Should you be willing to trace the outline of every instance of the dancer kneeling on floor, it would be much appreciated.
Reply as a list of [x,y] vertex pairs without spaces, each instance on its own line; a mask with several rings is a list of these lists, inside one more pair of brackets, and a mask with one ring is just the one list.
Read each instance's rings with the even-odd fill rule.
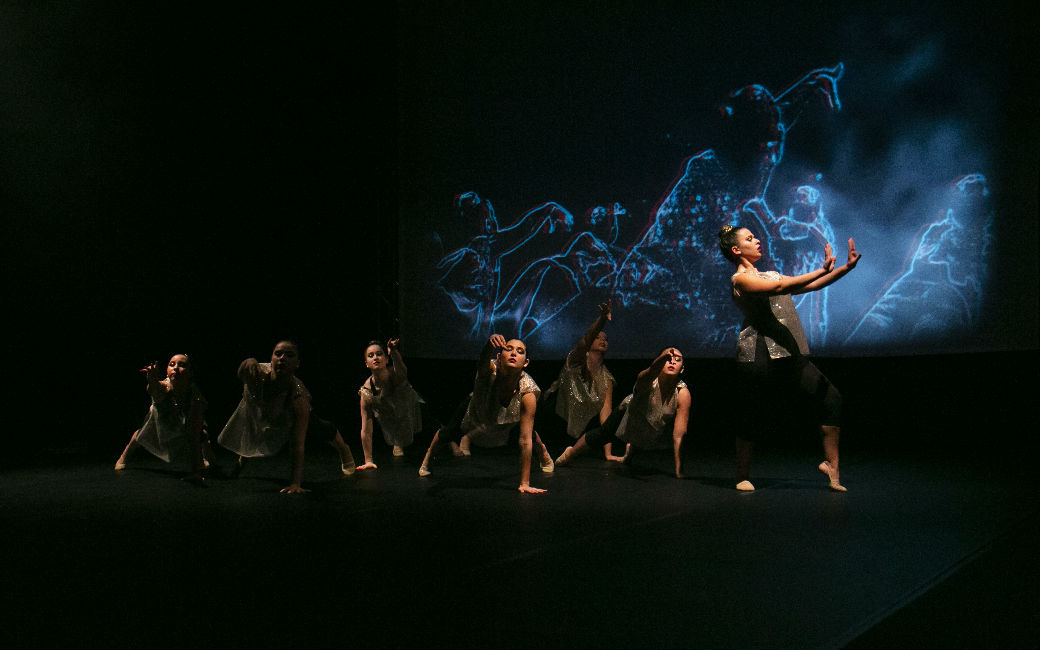
[[398,348],[399,339],[391,339],[384,348],[380,342],[372,341],[365,347],[364,358],[366,366],[372,373],[359,390],[361,425],[360,435],[365,459],[364,465],[357,466],[357,470],[375,469],[372,445],[374,421],[378,421],[386,443],[391,446],[395,457],[404,456],[404,448],[412,444],[415,434],[422,429],[421,405],[423,401],[408,381],[407,369]]
[[213,460],[213,453],[207,438],[204,419],[207,403],[198,387],[192,382],[193,370],[191,361],[186,354],[176,354],[171,357],[165,368],[154,363],[140,370],[146,375],[147,390],[153,402],[141,428],[135,431],[115,465],[116,470],[124,470],[129,459],[137,447],[142,447],[165,462],[171,462],[171,457],[179,448],[179,443],[186,441],[192,472],[185,480],[201,485],[204,480],[203,471]]
[[244,359],[238,370],[238,376],[243,383],[243,397],[218,438],[219,444],[239,455],[237,472],[241,470],[246,458],[276,455],[288,442],[292,453],[291,483],[280,492],[290,494],[310,492],[301,487],[303,471],[305,444],[308,440],[328,443],[339,452],[341,472],[346,475],[354,474],[355,464],[351,451],[334,425],[313,415],[311,411],[311,395],[302,382],[295,374],[299,364],[298,348],[294,342],[283,340],[275,344],[270,363],[258,363],[255,358]]
[[588,447],[597,447],[617,440],[628,445],[622,462],[629,463],[635,449],[673,449],[674,469],[676,478],[683,478],[681,447],[688,426],[691,401],[690,391],[680,377],[683,370],[683,356],[679,350],[673,347],[665,350],[645,369],[638,374],[631,396],[627,396],[601,427],[587,432],[571,447],[567,447],[556,461],[558,465],[565,465]]
[[[604,357],[608,348],[607,334],[602,330],[611,317],[611,302],[599,304],[600,314],[568,354],[564,365],[557,380],[542,397],[542,403],[552,407],[556,415],[565,420],[568,443],[581,437],[587,430],[604,425],[613,410],[613,389],[616,381],[604,364]],[[604,458],[610,461],[622,461],[624,457],[613,454],[612,443],[608,441],[604,446]]]
[[534,420],[540,389],[531,377],[523,370],[528,365],[527,350],[523,341],[516,339],[506,340],[501,334],[493,334],[481,353],[472,394],[466,402],[460,405],[450,423],[436,432],[419,470],[420,476],[429,476],[431,463],[436,447],[448,442],[456,455],[469,455],[471,446],[486,447],[502,447],[516,436],[521,452],[521,478],[519,492],[540,493],[547,491],[530,486],[530,475],[532,448],[536,446],[539,452],[542,472],[553,472],[553,461],[534,428]]

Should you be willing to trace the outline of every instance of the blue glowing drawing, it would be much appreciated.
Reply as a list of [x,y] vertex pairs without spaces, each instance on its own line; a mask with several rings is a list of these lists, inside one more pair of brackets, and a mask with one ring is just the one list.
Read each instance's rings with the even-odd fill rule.
[[[833,239],[833,230],[825,218],[818,189],[807,185],[796,188],[794,203],[778,216],[766,199],[773,174],[783,158],[786,135],[813,99],[822,98],[830,109],[841,110],[836,84],[843,72],[842,63],[834,67],[813,70],[776,97],[760,85],[747,86],[732,93],[722,112],[733,125],[733,138],[720,148],[702,151],[688,159],[681,174],[657,208],[642,239],[631,250],[618,273],[617,295],[622,305],[688,312],[687,344],[709,351],[731,350],[741,316],[731,305],[728,277],[732,267],[723,260],[717,246],[717,232],[723,224],[743,224],[753,229],[769,250],[771,260],[781,272],[795,275],[822,263],[824,243]],[[801,305],[811,344],[823,344],[827,331],[826,289],[803,299]]]
[[[684,171],[659,204],[635,244],[618,243],[619,219],[628,219],[628,212],[617,203],[611,208],[596,207],[587,212],[583,231],[575,232],[573,216],[559,204],[547,203],[526,213],[511,226],[500,229],[491,204],[472,191],[455,197],[458,216],[475,222],[482,231],[465,246],[444,255],[438,263],[440,288],[452,299],[458,311],[471,315],[471,338],[481,338],[501,328],[527,338],[583,294],[612,297],[626,307],[646,306],[686,312],[689,339],[712,351],[729,346],[739,324],[739,315],[730,303],[727,279],[729,268],[717,251],[717,232],[721,225],[751,219],[779,269],[787,273],[799,273],[821,263],[823,245],[834,237],[824,215],[818,190],[808,185],[797,188],[795,202],[779,217],[767,204],[766,195],[772,175],[782,159],[787,133],[812,100],[821,96],[831,109],[841,109],[836,85],[844,70],[841,65],[812,71],[775,98],[764,86],[750,85],[732,93],[723,113],[735,124],[735,144],[721,152],[706,150],[686,160]],[[822,343],[826,334],[826,292],[816,292],[806,305],[810,343]]]
[[915,345],[970,332],[980,317],[988,251],[992,241],[993,212],[990,203],[987,179],[979,174],[971,174],[958,179],[954,184],[942,219],[928,225],[914,247],[906,271],[893,282],[863,317],[846,340],[846,345],[861,346],[878,344]]
[[[573,238],[574,217],[559,204],[546,203],[526,213],[511,226],[500,228],[492,204],[471,191],[455,197],[456,216],[475,223],[482,233],[471,239],[467,245],[444,256],[436,266],[441,272],[439,284],[460,312],[469,314],[474,322],[469,335],[473,338],[484,338],[494,331],[497,322],[510,321],[518,325],[529,317],[536,322],[549,318],[566,304],[561,305],[554,311],[533,303],[532,299],[546,275],[555,270],[570,271],[566,265],[558,264],[545,269],[533,269],[540,258],[553,259],[558,250]],[[565,283],[568,279],[565,273],[556,273]],[[509,268],[519,266],[519,271],[511,273]],[[533,257],[537,262],[528,263]]]
[[[787,135],[815,101],[831,112],[842,110],[837,87],[845,69],[840,64],[813,70],[775,96],[762,85],[748,85],[730,94],[720,111],[725,123],[715,144],[684,160],[679,173],[641,223],[619,204],[589,208],[580,224],[564,206],[549,202],[528,211],[507,227],[500,227],[491,203],[471,191],[456,197],[456,216],[478,233],[460,248],[444,253],[437,264],[440,288],[471,321],[470,341],[484,338],[493,332],[510,332],[524,338],[542,330],[544,336],[558,338],[570,331],[566,309],[579,298],[585,306],[612,298],[616,308],[659,323],[682,332],[684,352],[726,356],[732,352],[742,316],[731,302],[729,276],[733,268],[718,251],[717,232],[724,223],[751,227],[769,252],[762,265],[793,276],[820,267],[826,242],[842,250],[824,207],[827,202],[819,172],[784,193],[771,190],[771,183],[784,158]],[[857,324],[853,319],[831,328],[827,289],[794,297],[812,349],[947,341],[952,331],[968,329],[979,320],[992,217],[985,177],[974,173],[958,179],[941,220],[929,224],[915,247],[905,272],[894,280]],[[550,346],[572,343],[546,339]]]

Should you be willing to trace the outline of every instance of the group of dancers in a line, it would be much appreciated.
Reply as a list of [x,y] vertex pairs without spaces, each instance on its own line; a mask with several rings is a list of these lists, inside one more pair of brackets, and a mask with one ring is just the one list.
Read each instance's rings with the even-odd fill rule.
[[[546,492],[531,485],[531,464],[536,452],[541,472],[550,473],[590,448],[602,448],[606,460],[626,463],[638,449],[673,449],[675,477],[683,478],[681,447],[688,426],[692,394],[682,380],[684,359],[677,347],[666,347],[637,377],[631,394],[613,407],[614,379],[603,363],[608,346],[605,328],[612,315],[609,301],[599,306],[599,315],[569,353],[559,377],[544,395],[527,371],[528,357],[525,342],[493,333],[482,350],[471,394],[456,408],[448,423],[437,429],[419,468],[420,477],[430,476],[438,450],[449,449],[453,456],[469,456],[473,447],[501,447],[516,441],[520,450],[520,493]],[[306,443],[325,442],[337,450],[343,475],[378,468],[373,460],[373,424],[377,421],[395,456],[402,456],[422,427],[422,399],[411,385],[396,338],[385,344],[371,341],[364,350],[364,362],[371,374],[360,388],[361,440],[365,463],[358,465],[336,426],[312,413],[310,392],[296,375],[300,351],[294,342],[283,340],[275,345],[269,363],[246,358],[237,371],[244,388],[242,399],[215,441],[237,455],[235,476],[249,458],[275,455],[288,445],[292,457],[290,481],[282,493],[307,493],[301,485]],[[755,269],[762,256],[761,243],[747,228],[726,225],[718,232],[721,253],[737,267],[731,278],[732,298],[745,317],[738,339],[737,358],[742,392],[752,397],[790,395],[811,410],[820,427],[825,460],[817,467],[826,475],[831,490],[846,491],[839,479],[840,393],[808,359],[808,342],[791,296],[824,288],[850,272],[861,258],[850,238],[847,262],[839,267],[828,243],[821,268],[795,277]],[[187,440],[192,470],[186,480],[204,485],[206,470],[216,461],[205,422],[206,400],[192,380],[192,360],[178,353],[163,368],[154,363],[143,369],[152,403],[142,427],[134,432],[114,468],[124,469],[132,452],[140,446],[168,463],[173,442]],[[534,427],[538,405],[553,405],[555,413],[564,420],[572,443],[554,460]],[[754,491],[749,475],[756,428],[736,414],[736,490]]]

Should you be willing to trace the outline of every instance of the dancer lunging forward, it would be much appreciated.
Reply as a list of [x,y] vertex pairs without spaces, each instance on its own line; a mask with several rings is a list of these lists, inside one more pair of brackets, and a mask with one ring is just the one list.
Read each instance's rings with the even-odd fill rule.
[[[847,263],[835,269],[835,259],[829,243],[825,246],[825,260],[820,269],[797,276],[785,276],[774,271],[759,272],[754,265],[763,257],[760,242],[747,228],[726,225],[719,231],[719,244],[722,254],[737,266],[731,282],[733,300],[743,313],[744,321],[738,339],[737,359],[739,363],[741,380],[752,394],[785,401],[768,407],[786,409],[792,399],[807,400],[820,426],[825,460],[819,464],[820,471],[827,475],[831,490],[846,491],[839,479],[839,442],[842,399],[839,392],[830,382],[805,356],[809,353],[806,336],[790,295],[823,289],[854,269],[861,257],[850,237]],[[754,491],[754,486],[749,479],[751,458],[757,427],[749,421],[738,425],[736,438],[737,490]]]

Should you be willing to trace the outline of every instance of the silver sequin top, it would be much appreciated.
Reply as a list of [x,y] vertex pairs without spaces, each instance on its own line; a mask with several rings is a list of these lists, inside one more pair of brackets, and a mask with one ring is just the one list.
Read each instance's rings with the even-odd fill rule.
[[616,437],[638,448],[647,449],[670,448],[672,444],[672,435],[675,417],[678,407],[678,397],[680,390],[687,387],[683,381],[679,381],[674,390],[668,396],[662,395],[658,379],[654,379],[649,391],[627,396],[619,407],[624,409],[624,414],[618,426]]
[[392,388],[376,389],[373,380],[368,380],[359,390],[359,395],[371,409],[374,416],[378,422],[388,445],[407,446],[413,442],[414,434],[422,429],[421,406],[424,401],[407,380]]
[[179,399],[170,390],[157,399],[153,398],[152,404],[144,423],[138,431],[137,442],[155,456],[166,462],[171,462],[171,450],[175,445],[170,444],[181,438],[186,438],[188,421],[193,406],[205,411],[206,401],[197,386],[192,383],[185,398]]
[[220,445],[242,456],[251,457],[275,455],[289,441],[296,419],[292,404],[296,399],[305,398],[310,399],[311,395],[299,378],[293,377],[292,385],[283,393],[269,395],[266,378],[272,375],[271,363],[258,363],[263,378],[258,383],[255,392],[246,384],[243,389],[243,398],[218,437]]
[[558,379],[550,390],[557,390],[556,413],[567,422],[567,434],[576,439],[582,435],[589,421],[601,411],[609,388],[617,382],[603,364],[596,371],[590,371],[591,381],[586,382],[581,366],[575,367],[565,364]]
[[509,431],[520,421],[522,396],[532,392],[537,400],[541,391],[531,376],[522,371],[518,389],[504,408],[496,399],[492,389],[497,375],[497,370],[492,362],[493,369],[487,382],[475,381],[473,393],[461,426],[462,430],[468,434],[472,443],[482,447],[499,447],[505,445],[508,440]]
[[[739,273],[731,277],[732,298],[744,315],[744,321],[738,337],[737,358],[739,362],[754,362],[759,334],[764,337],[767,350],[772,359],[809,354],[808,343],[799,317],[790,294],[775,295],[759,294],[743,294],[734,283]],[[778,280],[781,275],[775,271],[755,272],[761,279]]]

